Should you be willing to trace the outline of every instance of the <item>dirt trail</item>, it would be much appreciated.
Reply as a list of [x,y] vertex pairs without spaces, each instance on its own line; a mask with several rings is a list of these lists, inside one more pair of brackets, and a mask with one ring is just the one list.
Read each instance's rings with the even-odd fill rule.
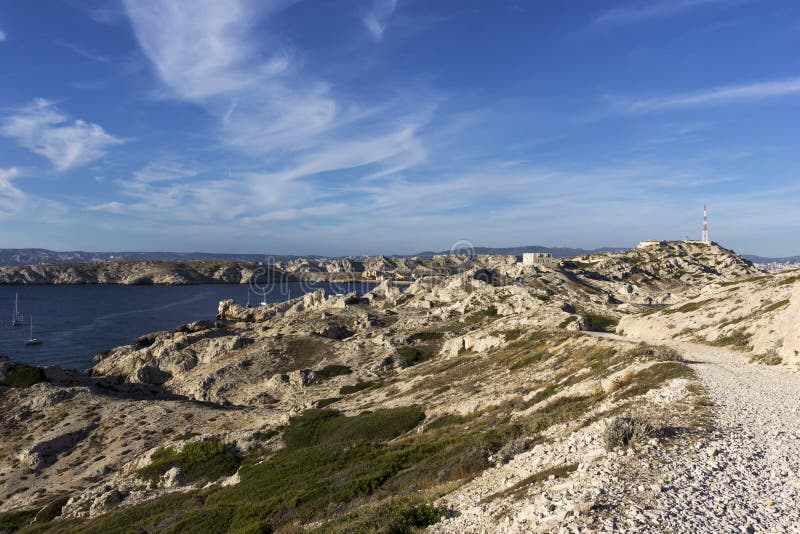
[[670,459],[669,468],[662,483],[663,490],[641,505],[636,514],[655,530],[679,532],[800,532],[800,374],[794,367],[751,364],[747,362],[747,355],[719,348],[677,341],[641,340],[678,349],[696,372],[715,404],[716,429],[692,448]]

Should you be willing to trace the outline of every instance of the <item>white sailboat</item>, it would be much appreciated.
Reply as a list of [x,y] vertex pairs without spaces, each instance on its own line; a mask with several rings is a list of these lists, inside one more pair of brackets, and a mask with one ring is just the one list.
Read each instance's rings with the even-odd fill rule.
[[12,314],[12,318],[11,323],[12,326],[19,326],[24,324],[24,318],[20,310],[19,305],[19,298],[18,293],[16,293],[14,310]]
[[43,343],[44,342],[40,339],[33,336],[33,320],[31,315],[30,320],[30,338],[24,343],[27,345],[38,345]]

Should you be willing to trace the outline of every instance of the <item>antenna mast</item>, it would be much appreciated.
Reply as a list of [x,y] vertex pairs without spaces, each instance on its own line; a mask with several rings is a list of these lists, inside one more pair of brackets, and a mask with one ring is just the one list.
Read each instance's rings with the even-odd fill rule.
[[709,242],[708,229],[707,204],[706,206],[704,203],[703,229],[702,232],[702,241],[707,243]]

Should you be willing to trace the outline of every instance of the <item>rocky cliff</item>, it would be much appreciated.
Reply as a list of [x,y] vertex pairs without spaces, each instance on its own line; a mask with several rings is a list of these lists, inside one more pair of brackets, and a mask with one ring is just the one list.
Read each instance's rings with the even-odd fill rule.
[[[107,284],[140,285],[158,284],[169,285],[223,283],[246,283],[254,276],[265,276],[263,267],[255,263],[212,261],[165,262],[144,260],[146,261],[115,261],[84,263],[45,263],[35,265],[0,267],[0,284]],[[282,276],[270,271],[267,276]]]
[[[149,334],[98,355],[88,376],[0,360],[0,524],[59,532],[114,530],[122,525],[135,531],[258,530],[373,531],[380,527],[406,531],[430,525],[433,531],[460,532],[558,531],[562,528],[597,530],[604,518],[620,518],[622,504],[644,497],[655,455],[690,448],[710,415],[694,373],[674,350],[595,332],[615,330],[649,334],[679,314],[686,317],[705,306],[697,298],[732,299],[718,317],[733,321],[735,300],[760,291],[762,302],[738,303],[742,325],[790,324],[797,311],[792,277],[763,276],[733,252],[714,246],[667,242],[654,249],[582,256],[551,267],[523,266],[512,256],[396,260],[382,257],[355,262],[300,261],[280,266],[281,272],[348,273],[363,269],[414,275],[414,283],[401,287],[387,280],[366,294],[326,295],[320,290],[286,302],[255,308],[220,302],[216,321],[191,323],[174,330]],[[786,351],[797,341],[784,335]],[[625,494],[608,488],[635,488]]]

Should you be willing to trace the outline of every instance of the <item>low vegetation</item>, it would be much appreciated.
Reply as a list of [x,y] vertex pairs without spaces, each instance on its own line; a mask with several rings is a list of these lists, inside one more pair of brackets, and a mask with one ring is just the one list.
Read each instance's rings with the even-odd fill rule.
[[21,388],[28,387],[37,383],[45,382],[46,378],[42,368],[21,363],[16,363],[9,371],[4,381],[0,384],[9,387]]
[[543,352],[537,352],[519,359],[510,367],[510,370],[514,371],[542,361],[547,355]]
[[321,380],[325,380],[339,376],[349,375],[353,372],[351,368],[347,366],[339,364],[330,364],[320,369],[315,371],[317,378]]
[[362,382],[358,382],[355,384],[342,386],[339,391],[339,395],[347,395],[368,389],[379,385],[382,383],[379,381],[364,381]]
[[433,358],[434,355],[432,351],[423,347],[403,346],[397,350],[397,360],[400,366],[404,368],[409,367]]
[[618,323],[618,319],[590,313],[585,313],[584,318],[589,329],[596,331],[609,332],[613,332]]
[[605,447],[609,450],[621,447],[625,447],[636,442],[641,442],[654,436],[656,432],[656,430],[651,423],[641,418],[618,416],[611,421],[606,429],[604,436]]
[[240,459],[224,446],[218,439],[213,438],[206,440],[186,443],[179,452],[169,447],[160,447],[151,456],[151,464],[138,470],[137,474],[142,478],[149,481],[154,486],[158,484],[160,478],[171,468],[176,467],[180,469],[182,479],[187,482],[212,481],[222,477],[234,474],[239,467]]
[[726,335],[721,336],[708,343],[713,346],[725,347],[729,347],[735,350],[740,350],[745,351],[750,349],[750,339],[753,335],[747,332],[743,329],[738,329]]
[[749,361],[752,363],[760,363],[766,365],[778,365],[783,363],[782,357],[774,349],[764,353],[751,356]]

